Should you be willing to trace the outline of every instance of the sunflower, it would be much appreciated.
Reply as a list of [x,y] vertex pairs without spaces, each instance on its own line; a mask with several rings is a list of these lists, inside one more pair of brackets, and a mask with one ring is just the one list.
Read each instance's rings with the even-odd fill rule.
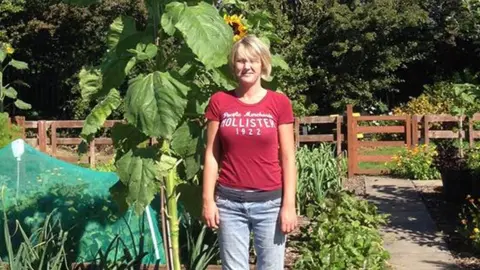
[[3,46],[6,53],[9,54],[13,54],[14,50],[10,44],[6,43],[7,44],[3,44],[5,45]]
[[233,39],[235,42],[244,37],[247,33],[247,28],[242,21],[243,19],[243,15],[237,16],[239,15],[234,15],[230,16],[225,14],[224,16],[224,20],[232,29],[234,33],[234,37]]

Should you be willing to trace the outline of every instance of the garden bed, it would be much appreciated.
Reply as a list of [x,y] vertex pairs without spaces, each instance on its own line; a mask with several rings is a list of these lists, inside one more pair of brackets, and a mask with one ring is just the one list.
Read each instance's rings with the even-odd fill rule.
[[457,226],[460,224],[458,215],[461,211],[463,202],[450,202],[446,201],[442,192],[442,185],[441,181],[428,181],[428,184],[424,183],[421,181],[414,181],[415,187],[421,196],[431,216],[435,222],[438,228],[442,233],[449,249],[454,257],[456,263],[463,269],[480,269],[480,258],[471,253],[471,247],[463,241],[463,237],[456,231]]

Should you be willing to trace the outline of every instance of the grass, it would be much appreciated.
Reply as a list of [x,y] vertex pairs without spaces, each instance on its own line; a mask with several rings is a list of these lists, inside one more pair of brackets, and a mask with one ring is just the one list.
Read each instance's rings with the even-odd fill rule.
[[[366,147],[359,149],[358,154],[361,155],[394,155],[404,147],[392,146],[385,146],[383,147],[370,147],[366,148]],[[385,163],[383,162],[360,162],[358,166],[362,169],[386,169]]]

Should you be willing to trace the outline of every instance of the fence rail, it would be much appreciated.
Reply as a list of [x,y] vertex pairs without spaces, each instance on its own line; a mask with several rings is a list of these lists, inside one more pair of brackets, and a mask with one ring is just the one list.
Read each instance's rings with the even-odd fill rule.
[[[327,142],[334,144],[338,155],[346,150],[348,158],[348,173],[349,177],[360,174],[382,174],[388,172],[383,169],[365,169],[359,168],[359,162],[386,162],[391,160],[392,155],[362,155],[359,150],[366,147],[370,148],[391,146],[408,148],[420,144],[429,144],[431,139],[441,139],[468,138],[469,145],[473,146],[476,139],[480,139],[480,130],[475,130],[475,122],[480,122],[480,114],[476,114],[470,119],[449,115],[379,115],[375,116],[369,115],[362,116],[353,112],[353,105],[347,105],[347,110],[343,115],[315,116],[299,117],[295,118],[294,129],[295,145],[298,147],[304,144]],[[87,160],[79,160],[74,156],[65,156],[58,152],[60,146],[68,145],[77,146],[82,142],[82,138],[65,138],[60,136],[60,130],[81,129],[85,122],[81,120],[68,120],[50,121],[46,120],[30,121],[18,116],[11,120],[21,127],[25,141],[41,151],[60,159],[71,162],[85,162],[94,167],[96,163],[97,146],[113,144],[112,139],[108,137],[96,137],[89,146],[89,150],[86,156]],[[436,129],[440,124],[449,122],[458,124],[460,120],[464,121],[464,130],[453,129]],[[365,135],[373,135],[371,134],[395,135],[398,140],[371,140],[365,139]],[[105,122],[103,128],[111,128],[116,123],[124,122],[119,120],[110,120]],[[385,125],[382,121],[390,122],[394,125]]]

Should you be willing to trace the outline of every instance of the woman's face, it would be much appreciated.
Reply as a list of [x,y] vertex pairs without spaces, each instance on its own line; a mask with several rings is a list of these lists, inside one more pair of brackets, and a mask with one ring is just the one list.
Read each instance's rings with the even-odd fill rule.
[[262,66],[260,57],[253,55],[245,53],[244,48],[239,48],[236,58],[234,66],[235,70],[235,74],[240,84],[248,85],[255,84],[261,77],[262,70]]

